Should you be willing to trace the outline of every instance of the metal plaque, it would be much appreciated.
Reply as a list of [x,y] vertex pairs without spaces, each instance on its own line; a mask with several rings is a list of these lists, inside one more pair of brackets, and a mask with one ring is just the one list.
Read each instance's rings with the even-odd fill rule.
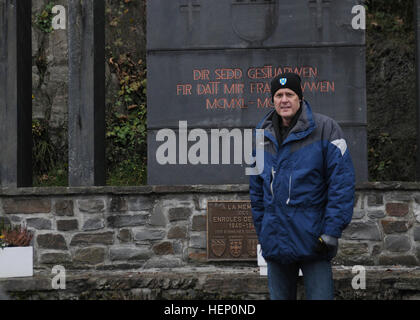
[[257,258],[257,247],[258,241],[253,222],[250,201],[208,201],[207,208],[207,260],[232,261],[236,261],[240,260],[245,261],[255,261]]

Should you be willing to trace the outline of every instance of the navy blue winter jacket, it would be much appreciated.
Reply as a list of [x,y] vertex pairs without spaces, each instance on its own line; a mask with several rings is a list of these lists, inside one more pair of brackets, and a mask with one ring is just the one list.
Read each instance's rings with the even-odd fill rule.
[[[262,250],[263,257],[268,260],[274,260],[284,264],[320,258],[331,259],[328,254],[316,252],[320,237],[323,233],[340,239],[343,230],[351,220],[353,212],[355,178],[352,161],[340,127],[334,120],[326,116],[312,112],[308,103],[304,101],[300,117],[280,147],[276,140],[272,120],[275,110],[270,111],[255,129],[264,129],[264,167],[261,174],[250,176],[250,195],[254,224]],[[261,166],[262,162],[257,161],[257,166]]]

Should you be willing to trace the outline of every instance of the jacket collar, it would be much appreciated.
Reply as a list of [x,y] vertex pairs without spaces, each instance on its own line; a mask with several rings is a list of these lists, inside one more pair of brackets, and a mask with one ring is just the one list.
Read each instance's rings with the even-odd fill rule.
[[[312,110],[308,102],[305,99],[301,107],[302,111],[299,117],[295,126],[291,130],[287,138],[283,142],[283,144],[293,141],[302,139],[309,135],[316,127],[315,123],[313,119],[313,115]],[[272,119],[275,109],[274,109],[269,112],[257,126],[256,129],[264,129],[265,135],[272,140],[273,140],[277,146],[277,140],[274,138],[275,136],[274,128]]]

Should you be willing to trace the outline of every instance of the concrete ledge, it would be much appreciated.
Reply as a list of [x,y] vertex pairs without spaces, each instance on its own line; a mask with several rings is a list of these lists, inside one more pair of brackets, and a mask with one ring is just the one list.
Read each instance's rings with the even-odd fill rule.
[[[13,299],[138,299],[142,300],[167,299],[224,299],[257,300],[268,299],[267,278],[259,275],[258,268],[207,268],[160,270],[149,270],[145,272],[116,272],[74,273],[66,275],[66,290],[54,290],[51,286],[52,278],[56,275],[38,274],[31,278],[0,279],[0,287]],[[349,299],[354,300],[366,299],[379,300],[405,300],[420,299],[420,268],[396,268],[366,267],[366,289],[353,290],[352,283],[353,279],[359,273],[352,273],[352,267],[335,266],[334,270],[335,288],[335,296],[337,300]],[[303,281],[301,277],[299,283],[298,295],[299,299],[304,299]]]
[[[119,195],[142,194],[188,193],[226,193],[249,192],[249,184],[233,184],[231,185],[190,185],[168,186],[164,185],[146,186],[131,186],[117,187],[113,186],[93,187],[63,187],[21,188],[0,188],[0,197],[5,196],[35,196],[58,195],[90,195],[94,194],[101,195]],[[356,185],[356,191],[376,190],[381,191],[420,191],[420,182],[407,182],[392,181],[388,182],[367,182]]]

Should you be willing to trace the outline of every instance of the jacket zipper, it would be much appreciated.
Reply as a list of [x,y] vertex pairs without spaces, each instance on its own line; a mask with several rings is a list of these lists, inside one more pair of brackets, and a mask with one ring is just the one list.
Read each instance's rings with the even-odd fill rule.
[[287,206],[289,204],[291,196],[291,187],[292,175],[290,175],[289,180],[289,196],[286,202]]
[[276,171],[275,172],[274,167],[272,167],[272,172],[271,170],[272,176],[272,180],[270,186],[270,188],[271,192],[273,198],[274,196],[273,187],[274,179]]

